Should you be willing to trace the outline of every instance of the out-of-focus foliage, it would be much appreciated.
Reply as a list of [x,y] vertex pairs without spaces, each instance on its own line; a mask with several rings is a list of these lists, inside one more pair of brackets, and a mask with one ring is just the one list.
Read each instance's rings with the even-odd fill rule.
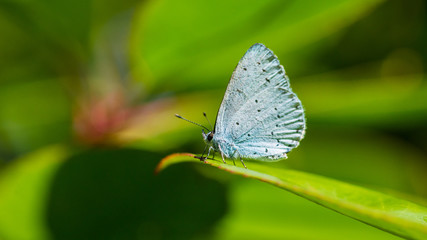
[[[261,41],[278,54],[282,54],[292,60],[293,64],[304,64],[292,55],[298,55],[298,50],[305,48],[325,37],[334,33],[358,19],[362,18],[365,14],[383,1],[329,1],[325,2],[307,1],[278,1],[274,0],[264,1],[221,1],[215,4],[203,2],[197,3],[191,0],[177,1],[152,2],[143,7],[139,15],[134,43],[133,61],[137,63],[135,69],[140,70],[145,83],[150,84],[150,80],[155,81],[147,87],[155,87],[168,90],[176,90],[217,86],[225,85],[215,79],[228,79],[233,69],[245,51],[253,44]],[[285,66],[291,63],[284,61]]]
[[0,201],[0,231],[2,239],[49,239],[50,235],[50,231],[46,228],[44,221],[46,210],[46,204],[51,183],[55,172],[68,155],[67,150],[61,146],[53,146],[34,153],[21,159],[17,159],[15,163],[6,167],[2,172],[0,179],[0,194],[2,197]]
[[270,239],[340,239],[351,236],[367,239],[396,239],[396,237],[260,183],[234,178],[216,171],[193,167],[171,168],[157,176],[153,176],[154,167],[161,157],[173,152],[201,152],[204,148],[199,128],[172,117],[177,113],[203,124],[203,111],[213,120],[234,67],[251,44],[261,42],[273,50],[284,66],[291,80],[291,85],[305,107],[308,125],[307,134],[299,148],[291,152],[288,160],[270,164],[274,169],[287,167],[373,188],[426,205],[427,191],[427,139],[427,92],[425,72],[427,59],[426,3],[420,0],[360,1],[356,0],[310,1],[199,1],[191,0],[135,1],[64,0],[21,1],[1,0],[0,6],[0,195],[0,239],[81,239],[88,235],[92,239],[172,239],[205,238],[233,239],[263,236]]
[[123,150],[102,150],[86,152],[74,156],[61,166],[55,175],[48,201],[47,220],[54,239],[192,239],[196,238],[205,239],[211,234],[216,222],[224,215],[226,208],[225,187],[217,181],[205,177],[188,167],[183,166],[158,175],[152,173],[161,155],[137,150],[121,149]]

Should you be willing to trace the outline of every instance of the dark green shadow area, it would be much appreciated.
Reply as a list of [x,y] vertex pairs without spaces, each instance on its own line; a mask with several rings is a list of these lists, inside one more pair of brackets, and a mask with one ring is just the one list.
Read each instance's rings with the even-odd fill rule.
[[207,239],[213,234],[213,229],[218,221],[223,217],[227,210],[226,189],[223,184],[203,176],[194,170],[192,166],[180,165],[166,170],[158,175],[154,175],[154,169],[161,157],[157,154],[142,151],[126,150],[95,150],[82,153],[73,157],[63,164],[55,176],[48,201],[47,220],[54,239],[60,240],[91,239],[188,239],[196,238]]

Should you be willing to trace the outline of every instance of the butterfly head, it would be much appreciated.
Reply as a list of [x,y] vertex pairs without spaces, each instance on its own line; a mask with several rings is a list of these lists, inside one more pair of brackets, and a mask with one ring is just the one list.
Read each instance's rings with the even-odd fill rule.
[[205,132],[202,128],[202,132],[203,138],[206,144],[212,144],[212,141],[214,134],[212,131],[207,133],[205,133]]

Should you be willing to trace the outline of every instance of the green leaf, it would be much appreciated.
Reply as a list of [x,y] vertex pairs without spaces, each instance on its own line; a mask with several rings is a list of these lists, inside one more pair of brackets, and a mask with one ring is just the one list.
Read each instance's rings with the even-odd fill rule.
[[[242,178],[241,181],[233,181],[227,182],[227,186],[230,186],[229,191],[230,207],[226,217],[217,228],[218,232],[216,239],[226,240],[243,239],[261,239],[265,240],[292,239],[306,240],[310,239],[325,240],[401,240],[402,238],[377,229],[358,221],[313,203],[292,193],[273,186],[268,186],[264,183],[260,181],[250,181]],[[239,176],[232,175],[222,171],[209,168],[200,164],[197,169],[202,169],[210,173],[215,172],[238,180]],[[183,165],[192,165],[190,164],[180,164]]]
[[[368,189],[331,179],[303,172],[293,170],[285,169],[272,168],[262,164],[251,162],[245,162],[249,169],[245,169],[241,167],[233,166],[231,161],[227,160],[228,164],[224,164],[219,161],[213,160],[206,160],[205,163],[231,173],[263,181],[289,191],[316,203],[375,227],[399,236],[412,239],[427,239],[427,208],[418,205],[411,202]],[[171,154],[163,159],[156,168],[157,173],[170,165],[182,162],[202,162],[193,157],[196,155],[187,153]]]
[[228,79],[235,65],[247,49],[256,42],[261,42],[265,44],[279,55],[291,53],[305,48],[337,32],[362,18],[374,8],[383,2],[382,0],[371,1],[341,0],[319,2],[315,1],[279,1],[275,0],[261,1],[217,1],[213,4],[203,1],[186,0],[182,1],[169,0],[160,2],[146,2],[136,16],[135,26],[132,37],[132,57],[135,73],[149,88],[164,87],[164,81],[168,82],[167,87],[175,90],[194,85],[195,80],[198,86],[204,83],[217,85],[222,83],[217,79]]
[[0,239],[14,239],[41,240],[50,239],[50,234],[45,222],[46,199],[48,198],[50,183],[54,174],[63,161],[68,155],[68,150],[62,146],[57,145],[44,148],[21,159],[15,160],[6,167],[2,169],[0,176]]

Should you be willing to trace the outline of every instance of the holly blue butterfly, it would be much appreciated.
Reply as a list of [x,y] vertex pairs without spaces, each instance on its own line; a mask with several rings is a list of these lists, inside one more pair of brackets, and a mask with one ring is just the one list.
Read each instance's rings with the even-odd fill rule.
[[[218,112],[213,130],[207,133],[202,130],[203,138],[206,144],[206,148],[200,159],[205,160],[210,154],[212,150],[221,154],[224,163],[224,158],[236,159],[240,159],[246,169],[243,159],[247,159],[270,162],[277,161],[287,158],[287,153],[298,146],[304,136],[306,127],[304,112],[301,102],[290,87],[289,80],[277,57],[273,52],[262,44],[258,43],[250,47],[238,64],[233,73]],[[202,158],[207,148],[208,150],[207,157]],[[180,118],[190,121],[180,116],[175,115]]]

